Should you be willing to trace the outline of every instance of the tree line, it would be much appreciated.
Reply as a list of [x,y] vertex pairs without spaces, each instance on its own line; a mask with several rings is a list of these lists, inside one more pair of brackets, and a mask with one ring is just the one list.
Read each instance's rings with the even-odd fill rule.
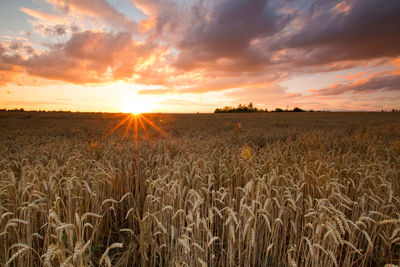
[[215,113],[242,113],[261,112],[304,112],[307,110],[300,109],[302,108],[296,107],[291,110],[287,109],[285,110],[280,108],[276,108],[275,110],[268,111],[267,107],[265,109],[254,107],[251,101],[248,105],[244,105],[240,104],[236,107],[226,106],[223,108],[216,108],[214,112]]

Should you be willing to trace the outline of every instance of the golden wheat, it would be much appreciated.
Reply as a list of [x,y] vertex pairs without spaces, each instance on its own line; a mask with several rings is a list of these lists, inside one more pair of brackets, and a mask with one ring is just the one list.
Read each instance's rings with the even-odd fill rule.
[[252,114],[174,115],[145,115],[158,126],[162,120],[164,135],[153,129],[138,129],[137,142],[133,139],[134,129],[120,129],[109,135],[109,131],[122,119],[111,115],[85,114],[34,114],[30,120],[21,120],[17,112],[0,120],[0,242],[0,262],[12,266],[281,266],[399,266],[400,260],[400,118],[397,114],[361,113]]

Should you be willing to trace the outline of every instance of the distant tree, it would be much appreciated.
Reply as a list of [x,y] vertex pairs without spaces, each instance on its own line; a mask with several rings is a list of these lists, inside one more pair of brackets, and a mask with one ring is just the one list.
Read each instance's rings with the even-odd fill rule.
[[283,112],[283,109],[279,108],[277,108],[276,107],[275,112]]
[[13,109],[8,110],[8,112],[23,112],[26,111],[22,108],[19,109],[17,108]]
[[232,108],[227,106],[226,105],[223,109],[224,112],[230,112],[228,111],[232,110]]
[[293,112],[304,112],[306,111],[300,108],[296,107],[293,109]]

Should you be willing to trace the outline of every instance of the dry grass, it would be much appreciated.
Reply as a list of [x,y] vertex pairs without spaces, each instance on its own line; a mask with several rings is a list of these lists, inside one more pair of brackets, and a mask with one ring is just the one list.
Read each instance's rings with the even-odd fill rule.
[[0,123],[0,262],[12,266],[278,266],[400,266],[400,115],[383,113],[225,114],[201,115],[146,115],[166,132],[165,136],[148,126],[148,139],[140,128],[137,146],[131,128],[126,136],[124,127],[107,136],[107,132],[122,119],[111,115],[73,114],[15,114],[2,115]]

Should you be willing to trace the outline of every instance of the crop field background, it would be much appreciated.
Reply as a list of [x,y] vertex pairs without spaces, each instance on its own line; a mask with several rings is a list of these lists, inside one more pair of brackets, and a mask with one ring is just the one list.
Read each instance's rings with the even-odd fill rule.
[[0,264],[6,266],[374,266],[400,266],[400,113],[321,113],[201,114],[184,115],[146,114],[144,120],[134,116],[125,122],[126,114],[0,113]]

